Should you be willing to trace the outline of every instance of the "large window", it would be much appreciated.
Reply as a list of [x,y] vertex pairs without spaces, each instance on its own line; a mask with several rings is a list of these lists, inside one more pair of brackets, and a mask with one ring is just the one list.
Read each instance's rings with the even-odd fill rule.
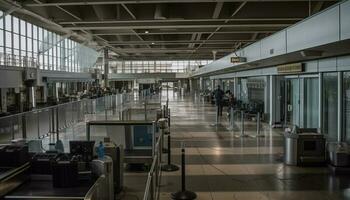
[[[110,61],[109,65],[110,67],[110,73],[184,73],[195,69],[203,65],[208,64],[212,60],[156,60],[158,61],[152,60],[145,60],[143,61],[135,60],[133,61]],[[104,68],[100,66],[101,70]]]
[[[74,72],[79,72],[86,71],[94,66],[99,55],[99,53],[92,49],[84,46],[68,38],[64,38],[60,35],[49,31],[11,15],[6,15],[5,17],[0,19],[0,65],[20,67],[40,67],[40,69],[49,70],[56,70]],[[3,11],[0,11],[0,16],[4,15]]]

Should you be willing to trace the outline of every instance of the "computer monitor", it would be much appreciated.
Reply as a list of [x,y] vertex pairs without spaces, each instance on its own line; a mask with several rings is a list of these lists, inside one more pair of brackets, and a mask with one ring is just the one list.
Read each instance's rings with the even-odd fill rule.
[[93,158],[94,149],[95,141],[79,140],[75,141],[71,141],[69,142],[70,146],[70,151],[71,155],[78,155],[82,156],[83,161],[88,162],[90,162]]

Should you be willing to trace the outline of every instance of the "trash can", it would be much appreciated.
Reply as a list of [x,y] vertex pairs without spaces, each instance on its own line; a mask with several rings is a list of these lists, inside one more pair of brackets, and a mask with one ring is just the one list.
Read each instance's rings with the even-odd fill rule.
[[298,163],[298,136],[295,126],[292,131],[290,128],[286,128],[285,130],[284,137],[285,135],[284,154],[284,160],[285,164],[290,165],[297,165]]
[[330,164],[336,167],[350,167],[350,150],[348,144],[343,142],[332,142],[328,144],[328,148],[329,158]]

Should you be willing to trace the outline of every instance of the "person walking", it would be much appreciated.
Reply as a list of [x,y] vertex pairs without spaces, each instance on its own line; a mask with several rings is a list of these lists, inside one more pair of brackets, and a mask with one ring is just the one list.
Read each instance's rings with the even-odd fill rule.
[[222,89],[221,91],[220,85],[218,85],[216,90],[214,92],[215,103],[217,107],[218,116],[222,116],[223,104],[224,91]]

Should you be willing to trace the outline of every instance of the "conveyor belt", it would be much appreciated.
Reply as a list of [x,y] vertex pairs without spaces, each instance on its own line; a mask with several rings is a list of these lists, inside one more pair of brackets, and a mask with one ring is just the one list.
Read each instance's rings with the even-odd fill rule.
[[10,191],[11,191],[20,185],[25,181],[27,180],[29,175],[28,170],[30,165],[28,164],[30,163],[28,163],[16,168],[0,168],[0,198],[5,195]]
[[152,150],[150,149],[134,149],[130,150],[125,150],[124,153],[124,157],[125,163],[152,163],[153,158],[152,155]]
[[57,188],[53,187],[53,184],[51,180],[32,180],[26,182],[16,189],[10,193],[5,196],[4,199],[83,199],[93,184],[93,181],[85,180],[80,182],[78,187],[66,188]]

